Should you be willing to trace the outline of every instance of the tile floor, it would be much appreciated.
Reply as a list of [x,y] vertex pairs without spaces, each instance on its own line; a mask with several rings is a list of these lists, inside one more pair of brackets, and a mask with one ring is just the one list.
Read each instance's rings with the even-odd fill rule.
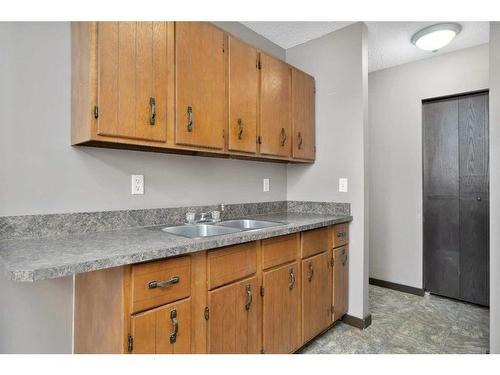
[[321,353],[325,354],[342,353],[486,353],[489,346],[489,309],[433,295],[421,297],[388,289],[370,285],[369,296],[370,309],[372,316],[372,325],[365,330],[361,330],[347,325],[341,322],[306,346],[300,353],[306,354]]

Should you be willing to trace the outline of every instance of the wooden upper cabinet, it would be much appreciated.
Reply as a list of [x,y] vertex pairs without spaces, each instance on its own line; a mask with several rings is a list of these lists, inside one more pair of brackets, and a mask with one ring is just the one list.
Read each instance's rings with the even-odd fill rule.
[[175,55],[176,109],[175,132],[175,144],[217,149],[224,149],[224,132],[226,121],[226,79],[224,33],[219,29],[206,22],[176,22],[175,27]]
[[208,302],[210,317],[208,323],[208,353],[259,353],[261,348],[261,333],[260,329],[261,309],[261,298],[259,295],[259,287],[256,276],[218,288],[208,293]]
[[315,82],[313,77],[292,67],[292,131],[293,135],[292,146],[292,154],[293,158],[311,160],[315,160]]
[[254,48],[238,40],[231,36],[228,37],[229,53],[228,76],[229,74],[228,106],[229,110],[228,149],[234,151],[256,153],[257,119],[257,107],[259,79],[258,60],[258,51]]
[[286,157],[289,157],[291,153],[291,123],[290,118],[291,96],[291,68],[285,63],[266,54],[261,53],[261,83],[260,106],[260,134],[261,138],[260,151],[261,154]]
[[165,142],[167,130],[167,73],[169,68],[167,54],[167,35],[168,31],[167,22],[98,22],[97,27],[97,102],[98,108],[97,135],[128,138],[142,140]]
[[298,349],[301,345],[301,295],[300,291],[301,279],[300,264],[295,262],[263,273],[263,285],[264,289],[263,304],[263,349],[265,353],[289,353]]

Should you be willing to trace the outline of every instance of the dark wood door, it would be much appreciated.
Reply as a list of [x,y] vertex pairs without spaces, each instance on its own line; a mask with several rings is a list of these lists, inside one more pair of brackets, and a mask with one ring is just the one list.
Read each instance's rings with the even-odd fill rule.
[[256,276],[252,278],[230,284],[219,288],[209,292],[208,297],[209,301],[210,315],[208,330],[208,353],[259,353],[261,349],[261,335],[260,326],[261,308],[258,283]]
[[424,288],[433,293],[484,305],[488,305],[489,285],[488,230],[489,226],[488,197],[488,93],[483,93],[427,102],[423,106],[423,206]]
[[297,261],[292,263],[263,273],[263,284],[264,288],[263,305],[263,349],[265,353],[289,353],[298,349],[301,345],[301,301],[300,286],[301,284],[300,265]]

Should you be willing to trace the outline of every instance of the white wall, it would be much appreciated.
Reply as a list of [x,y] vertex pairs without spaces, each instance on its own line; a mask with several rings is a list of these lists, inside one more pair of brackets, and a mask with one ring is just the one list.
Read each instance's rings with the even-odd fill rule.
[[[70,23],[0,23],[0,216],[179,206],[186,205],[286,200],[286,166],[282,164],[160,154],[70,146]],[[0,277],[0,352],[71,352],[72,310],[72,277],[34,284],[13,283]],[[229,23],[230,32],[252,42],[269,53],[284,57],[284,50],[246,28]],[[130,174],[145,174],[145,194],[141,196],[130,196]],[[262,180],[265,176],[271,179],[271,192],[262,193]]]
[[[354,219],[350,227],[349,314],[359,318],[365,317],[368,313],[368,236],[365,213],[367,206],[365,199],[365,189],[368,183],[365,177],[365,145],[367,102],[367,77],[366,26],[360,22],[327,35],[286,50],[287,61],[314,76],[316,80],[316,134],[317,156],[315,164],[307,166],[288,166],[287,175],[287,199],[292,200],[306,200],[350,202]],[[338,193],[338,177],[347,177],[349,184],[349,193]]]
[[500,22],[490,22],[490,120],[489,124],[490,148],[490,353],[500,354],[500,232],[499,234],[500,223],[500,114]]
[[369,93],[370,151],[369,155],[370,187],[370,277],[419,288],[423,288],[422,221],[422,159],[421,100],[441,96],[488,88],[489,80],[488,45],[482,45],[375,72],[369,74]]

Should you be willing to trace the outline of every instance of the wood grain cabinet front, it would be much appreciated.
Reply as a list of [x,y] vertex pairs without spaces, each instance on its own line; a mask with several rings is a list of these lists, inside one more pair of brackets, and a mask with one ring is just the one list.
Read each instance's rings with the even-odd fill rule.
[[175,22],[175,57],[176,107],[175,144],[223,150],[224,146],[225,111],[226,105],[225,44],[223,31],[206,22]]
[[349,255],[348,246],[343,246],[332,250],[333,254],[333,266],[332,270],[333,286],[333,310],[334,310],[332,319],[336,321],[342,318],[347,313],[348,307],[348,283]]
[[259,353],[261,348],[261,299],[259,295],[259,285],[256,276],[221,287],[208,293],[209,320],[208,325],[208,353],[224,353],[228,354],[241,353]]
[[313,77],[297,69],[292,68],[292,108],[291,112],[292,120],[292,132],[293,136],[292,143],[292,154],[293,158],[310,160],[314,160],[316,151],[315,142],[315,82]]
[[167,22],[98,22],[97,27],[97,106],[95,116],[97,120],[97,135],[162,142],[166,142],[167,124],[167,73],[168,69],[167,50]]

